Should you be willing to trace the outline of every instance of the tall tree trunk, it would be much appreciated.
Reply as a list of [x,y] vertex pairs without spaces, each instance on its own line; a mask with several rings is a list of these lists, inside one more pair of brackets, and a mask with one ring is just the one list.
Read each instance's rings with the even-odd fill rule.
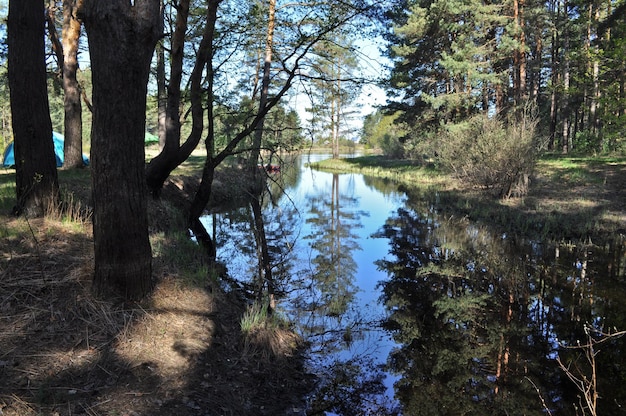
[[559,26],[560,16],[560,0],[550,0],[550,10],[552,17],[553,25],[551,40],[551,77],[552,87],[550,99],[550,113],[549,136],[549,141],[548,148],[552,151],[556,145],[556,136],[558,116],[559,104],[558,86],[560,82],[559,59],[560,49],[559,45],[560,41],[559,32],[556,28]]
[[78,51],[81,23],[76,16],[78,11],[82,5],[82,0],[63,0],[63,29],[62,33],[63,59],[62,69],[63,73],[64,107],[64,169],[78,168],[84,166],[82,142],[82,117],[81,90],[77,78],[78,66]]
[[333,158],[335,159],[339,158],[339,139],[341,107],[341,62],[336,62],[337,69],[334,75],[336,79],[331,87],[331,92],[332,96],[331,101],[331,123],[332,145]]
[[[259,103],[259,109],[262,109],[266,106],[269,92],[270,76],[272,58],[273,42],[273,38],[275,23],[276,0],[269,0],[268,24],[265,49],[265,54],[260,98]],[[255,131],[251,155],[249,162],[250,171],[256,176],[258,159],[259,159],[265,120],[264,116],[260,121]]]
[[166,137],[166,120],[167,98],[165,66],[165,48],[163,44],[163,39],[157,45],[156,51],[157,57],[156,77],[157,85],[157,105],[158,117],[157,124],[158,128],[159,150],[162,151],[165,145]]
[[17,205],[15,211],[31,217],[44,215],[45,209],[55,203],[58,196],[58,181],[52,137],[52,127],[49,108],[44,48],[45,21],[43,0],[28,2],[13,0],[9,3],[7,43],[8,47],[8,77],[10,93],[16,174],[16,187]]
[[569,31],[570,23],[568,19],[568,5],[567,0],[564,0],[563,5],[563,12],[565,23],[563,30],[563,64],[562,68],[563,76],[563,100],[561,100],[562,127],[561,148],[562,153],[565,154],[569,152],[570,148],[570,121],[571,113],[569,92],[570,84],[570,71],[569,46],[570,36]]
[[519,106],[523,105],[523,101],[527,98],[526,83],[526,77],[527,73],[526,66],[527,62],[526,53],[525,21],[524,20],[524,0],[514,0],[514,17],[515,27],[517,34],[517,40],[518,44],[513,55],[513,96],[515,105],[519,110]]
[[204,111],[202,103],[202,91],[201,84],[204,71],[206,66],[207,96],[207,135],[205,141],[206,150],[207,154],[200,184],[189,209],[188,218],[188,227],[205,248],[208,254],[210,262],[215,263],[216,259],[216,248],[210,233],[205,228],[200,218],[211,195],[211,189],[217,164],[214,159],[215,133],[213,105],[214,97],[213,93],[214,75],[212,60],[214,51],[213,44],[217,19],[217,11],[221,0],[208,0],[206,22],[195,65],[191,75],[191,96],[192,130],[191,136],[196,135],[200,136],[203,130],[203,119]]
[[214,74],[212,61],[213,51],[213,43],[217,18],[217,11],[221,0],[209,0],[207,11],[207,20],[202,39],[191,80],[192,106],[192,121],[194,130],[198,126],[201,134],[203,127],[203,113],[201,83],[203,71],[206,66],[207,94],[207,135],[205,141],[205,146],[207,155],[200,185],[190,205],[188,221],[191,230],[197,235],[208,236],[204,243],[210,250],[210,254],[215,258],[215,247],[199,218],[202,214],[210,198],[215,169],[217,165],[215,161],[214,116],[213,110],[214,102],[213,92]]
[[151,250],[148,233],[147,198],[145,183],[145,156],[144,145],[147,86],[151,61],[156,43],[161,33],[161,21],[159,0],[136,0],[132,4],[126,0],[111,0],[104,2],[96,0],[85,0],[83,8],[83,19],[88,36],[92,70],[93,98],[92,151],[92,184],[94,211],[93,222],[95,265],[94,288],[101,293],[107,293],[112,289],[128,299],[138,299],[148,293],[152,287],[151,266]]
[[63,46],[56,29],[56,14],[58,7],[56,0],[49,0],[45,15],[46,19],[46,25],[48,30],[48,34],[51,44],[51,49],[57,60],[58,66],[58,79],[60,80],[62,76],[63,59]]
[[538,105],[541,96],[540,92],[543,84],[542,80],[543,78],[542,74],[543,64],[543,38],[542,38],[544,29],[543,25],[535,30],[536,35],[535,40],[533,58],[531,63],[531,67],[529,75],[530,89],[530,98],[533,104]]

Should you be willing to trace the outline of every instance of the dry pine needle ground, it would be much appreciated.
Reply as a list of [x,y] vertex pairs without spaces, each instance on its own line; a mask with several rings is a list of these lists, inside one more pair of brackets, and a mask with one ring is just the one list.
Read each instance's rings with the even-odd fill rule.
[[[26,220],[21,218],[2,217],[8,231],[0,243],[0,411],[3,416],[64,415],[261,415],[299,414],[302,410],[301,399],[311,385],[302,369],[303,361],[299,355],[297,338],[292,334],[256,334],[255,339],[247,339],[241,334],[240,321],[244,308],[240,299],[221,291],[215,284],[191,284],[178,276],[173,266],[155,258],[154,267],[158,282],[152,297],[136,304],[95,298],[89,289],[93,268],[93,247],[90,222],[67,224],[51,219]],[[172,214],[168,207],[151,207],[151,216]],[[278,340],[279,345],[263,345],[262,340]],[[153,219],[156,223],[169,224],[170,218]]]

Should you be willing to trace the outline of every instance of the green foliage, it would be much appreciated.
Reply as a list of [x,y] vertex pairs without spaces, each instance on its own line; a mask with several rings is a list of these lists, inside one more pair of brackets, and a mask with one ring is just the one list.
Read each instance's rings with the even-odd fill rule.
[[445,125],[439,142],[434,144],[438,149],[439,161],[463,181],[473,186],[485,188],[501,197],[520,196],[527,193],[528,181],[534,167],[536,159],[542,146],[535,134],[536,121],[529,116],[517,122],[505,123],[497,118],[484,115],[478,115],[462,123]]
[[463,123],[478,113],[505,115],[513,113],[527,100],[533,101],[542,111],[539,127],[549,133],[554,147],[585,154],[622,152],[626,149],[623,134],[626,123],[624,91],[624,58],[626,51],[626,24],[623,2],[592,2],[576,1],[568,3],[457,0],[435,1],[397,2],[396,7],[389,12],[388,53],[393,65],[388,82],[389,89],[399,98],[389,107],[402,110],[400,118],[416,130],[438,129],[442,124]]
[[572,147],[576,153],[587,154],[596,154],[602,151],[602,142],[600,137],[592,131],[587,130],[583,130],[576,133],[575,138],[574,136]]
[[396,159],[402,159],[404,156],[404,148],[398,137],[396,137],[386,134],[382,138],[380,146],[384,154],[388,157]]
[[405,127],[398,119],[401,113],[397,112],[390,115],[379,110],[365,117],[361,134],[361,142],[372,148],[380,148],[386,156],[398,159],[403,158],[405,154],[405,150],[401,140],[406,133]]
[[391,46],[389,54],[394,61],[390,82],[392,87],[402,92],[403,96],[412,98],[398,104],[411,114],[406,120],[413,125],[437,125],[441,121],[458,121],[478,111],[486,111],[484,97],[486,89],[496,89],[508,69],[498,64],[518,46],[511,40],[513,28],[503,16],[512,13],[504,2],[483,2],[474,0],[452,1],[414,2],[392,18]]

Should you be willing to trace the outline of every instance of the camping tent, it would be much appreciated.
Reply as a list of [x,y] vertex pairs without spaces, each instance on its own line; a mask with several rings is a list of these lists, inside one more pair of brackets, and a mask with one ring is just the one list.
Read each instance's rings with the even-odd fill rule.
[[[59,133],[53,131],[52,137],[53,141],[57,167],[63,166],[64,160],[64,137]],[[13,146],[13,142],[9,144],[4,154],[3,165],[5,167],[13,167],[15,164],[15,159]],[[83,160],[86,165],[90,164],[87,156],[83,154]]]
[[154,143],[158,143],[159,141],[159,137],[146,131],[145,134],[145,144],[148,145]]

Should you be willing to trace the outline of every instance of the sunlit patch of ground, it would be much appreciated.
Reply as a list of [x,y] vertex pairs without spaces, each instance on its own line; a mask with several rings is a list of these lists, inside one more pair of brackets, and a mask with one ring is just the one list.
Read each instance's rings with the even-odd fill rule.
[[178,287],[174,281],[168,279],[160,283],[145,309],[141,308],[137,319],[119,336],[114,348],[117,355],[132,367],[143,366],[162,380],[162,386],[173,389],[180,388],[179,384],[199,356],[210,347],[215,325],[211,318],[213,307],[213,299],[204,289],[189,287]]
[[153,242],[158,240],[160,253],[154,257],[153,268],[158,281],[152,296],[139,303],[126,303],[118,300],[95,298],[90,289],[93,272],[93,245],[90,221],[66,222],[48,219],[27,220],[2,216],[0,247],[0,412],[3,416],[58,415],[205,415],[222,414],[255,415],[296,414],[311,384],[297,350],[301,347],[294,334],[275,330],[244,338],[239,324],[246,305],[236,294],[222,291],[214,278],[181,276],[177,271],[180,261],[188,263],[185,272],[196,269],[201,272],[206,268],[196,254],[188,254],[187,240],[177,241],[174,235],[186,235],[178,230],[173,234],[167,228],[181,225],[171,220],[172,210],[165,204],[151,208],[153,231],[163,238],[153,237]]

